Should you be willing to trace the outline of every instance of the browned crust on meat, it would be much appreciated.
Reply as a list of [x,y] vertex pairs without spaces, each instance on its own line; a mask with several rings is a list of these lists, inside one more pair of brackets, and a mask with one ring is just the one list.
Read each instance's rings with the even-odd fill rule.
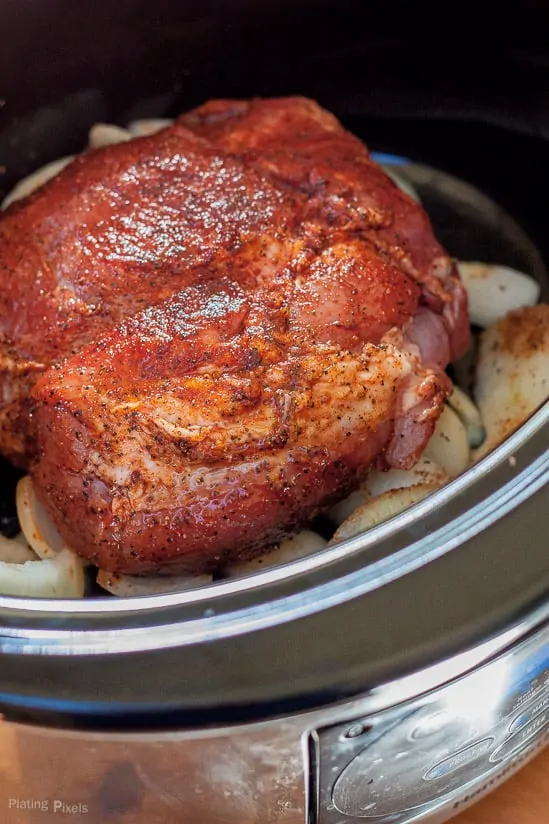
[[96,563],[114,571],[143,572],[206,568],[279,539],[357,483],[371,463],[408,466],[430,435],[448,389],[441,363],[421,363],[421,342],[405,336],[420,312],[436,316],[441,351],[455,357],[466,348],[469,336],[465,293],[452,262],[436,240],[425,212],[386,177],[361,142],[311,100],[293,98],[265,101],[212,101],[158,134],[82,155],[31,197],[9,208],[0,218],[0,391],[0,450],[21,464],[30,463],[38,492],[68,542]]

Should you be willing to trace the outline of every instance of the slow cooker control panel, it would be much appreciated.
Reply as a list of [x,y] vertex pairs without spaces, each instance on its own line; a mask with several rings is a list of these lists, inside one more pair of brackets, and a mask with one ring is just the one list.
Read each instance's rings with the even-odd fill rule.
[[481,668],[421,699],[388,711],[319,730],[311,738],[311,761],[313,765],[312,820],[321,824],[337,824],[368,819],[404,824],[438,812],[441,821],[453,810],[464,806],[520,765],[549,735],[549,629],[545,628],[532,638]]

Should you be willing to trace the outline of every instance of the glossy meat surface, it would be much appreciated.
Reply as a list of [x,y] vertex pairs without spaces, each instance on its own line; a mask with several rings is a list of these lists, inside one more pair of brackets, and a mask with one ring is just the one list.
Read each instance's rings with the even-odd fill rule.
[[412,199],[399,190],[371,158],[367,148],[359,139],[344,129],[335,117],[310,100],[298,97],[247,101],[214,100],[183,116],[180,121],[197,134],[208,139],[232,156],[240,158],[286,190],[307,195],[309,212],[317,218],[319,214],[331,225],[340,226],[369,240],[375,249],[421,285],[425,303],[441,316],[448,339],[450,358],[457,358],[466,350],[469,342],[469,325],[464,320],[467,310],[466,294],[452,261],[434,237],[428,216]]
[[60,175],[28,199],[11,207],[0,219],[0,382],[3,403],[0,409],[0,451],[21,463],[32,449],[33,433],[29,431],[28,392],[38,375],[129,315],[165,298],[194,279],[215,277],[219,268],[237,267],[236,277],[246,278],[264,253],[282,259],[286,240],[292,249],[300,227],[300,201],[287,202],[280,191],[238,161],[227,158],[182,127],[174,126],[159,135],[113,146],[81,156]]
[[[332,500],[351,490],[383,449],[395,452],[395,465],[408,465],[435,423],[447,387],[443,378],[421,367],[418,359],[392,342],[364,345],[356,355],[332,343],[318,343],[290,309],[287,289],[247,294],[234,283],[218,281],[188,288],[163,305],[146,311],[39,381],[34,393],[42,402],[37,412],[44,445],[36,477],[69,543],[101,568],[136,573],[212,569],[278,540]],[[398,423],[402,418],[413,432],[402,445]]]
[[211,569],[229,559],[242,558],[287,534],[358,484],[370,465],[409,466],[415,461],[435,425],[448,385],[442,370],[468,343],[468,322],[463,290],[448,256],[439,247],[423,210],[395,186],[371,160],[365,147],[313,102],[299,98],[248,103],[213,101],[157,135],[84,155],[32,197],[9,209],[0,219],[0,387],[0,450],[20,463],[30,463],[37,490],[69,544],[105,569],[137,573]]

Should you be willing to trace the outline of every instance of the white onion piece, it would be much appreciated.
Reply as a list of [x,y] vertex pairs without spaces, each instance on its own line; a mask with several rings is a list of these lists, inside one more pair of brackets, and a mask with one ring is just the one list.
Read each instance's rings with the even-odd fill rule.
[[132,136],[137,137],[145,136],[154,134],[171,125],[174,121],[170,119],[155,118],[157,119],[141,119],[130,122],[127,127]]
[[2,203],[2,209],[6,209],[10,204],[26,197],[49,181],[55,177],[68,165],[72,162],[75,156],[69,156],[50,162],[17,183],[17,184],[5,198]]
[[384,472],[377,470],[371,470],[363,484],[373,498],[393,489],[401,489],[420,484],[434,484],[441,486],[450,480],[448,473],[428,457],[422,455],[414,466],[409,470],[400,470],[394,469]]
[[539,299],[540,291],[539,284],[531,277],[508,267],[475,262],[458,262],[458,269],[468,295],[469,303],[469,314],[471,322],[483,328],[487,328],[505,316],[511,311],[522,307],[535,305]]
[[511,434],[549,395],[549,306],[541,304],[534,307],[525,308],[511,314],[483,333],[478,356],[475,395],[487,434],[486,440],[475,454],[476,459],[480,458]]
[[0,562],[20,564],[34,560],[38,560],[36,555],[27,545],[23,545],[17,538],[9,539],[0,535]]
[[62,550],[56,557],[46,560],[32,560],[25,563],[0,563],[0,593],[4,595],[24,597],[49,598],[83,598],[85,589],[85,577],[83,568],[77,556],[68,550]]
[[482,444],[486,437],[486,433],[480,413],[477,407],[465,392],[455,385],[452,394],[448,400],[449,405],[457,414],[466,428],[469,441],[471,447],[476,448]]
[[382,166],[384,171],[393,181],[398,187],[400,189],[414,199],[416,202],[421,203],[421,201],[418,193],[411,183],[391,167],[389,166]]
[[338,529],[329,544],[342,541],[364,532],[383,522],[392,518],[438,489],[441,485],[433,483],[425,483],[403,488],[389,490],[376,497],[371,498],[361,507],[352,514]]
[[422,455],[414,467],[409,470],[399,470],[393,469],[385,472],[373,469],[369,471],[368,475],[358,490],[354,492],[331,508],[328,513],[331,520],[339,526],[357,510],[371,498],[378,496],[392,489],[400,489],[424,483],[433,483],[441,486],[451,480],[447,472],[432,460]]
[[119,597],[139,597],[162,594],[191,589],[212,584],[212,575],[199,575],[193,576],[189,575],[171,576],[135,576],[111,573],[105,570],[99,570],[96,579],[98,584],[108,592]]
[[433,461],[445,470],[451,478],[457,477],[470,465],[471,457],[468,437],[466,429],[459,417],[450,407],[446,405],[437,423],[435,430],[424,451],[423,455]]
[[261,555],[249,561],[232,565],[225,570],[226,577],[233,578],[258,572],[264,569],[290,562],[311,554],[324,548],[328,544],[321,536],[314,532],[305,530],[296,535],[286,539],[270,552]]
[[92,126],[89,132],[88,141],[90,149],[96,149],[131,140],[132,136],[129,131],[118,126],[109,124],[97,123]]
[[364,504],[370,496],[369,492],[362,486],[354,491],[348,496],[331,507],[327,515],[333,523],[337,525],[341,524],[357,509]]
[[53,558],[64,547],[64,542],[36,495],[30,476],[25,476],[18,482],[16,492],[16,504],[18,520],[24,535],[29,545],[40,558],[44,559]]

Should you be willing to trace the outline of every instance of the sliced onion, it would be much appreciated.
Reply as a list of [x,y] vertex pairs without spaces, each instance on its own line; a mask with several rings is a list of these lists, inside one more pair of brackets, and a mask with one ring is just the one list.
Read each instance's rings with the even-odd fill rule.
[[353,513],[350,518],[341,525],[332,538],[330,544],[336,543],[355,536],[368,530],[379,524],[392,518],[438,489],[441,485],[433,483],[425,483],[403,488],[389,490],[376,497],[371,498],[360,508]]
[[10,539],[0,535],[0,562],[8,563],[21,564],[29,561],[38,560],[37,555],[30,549],[26,543],[22,544],[18,537]]
[[90,130],[88,138],[89,147],[93,149],[101,148],[118,143],[129,141],[132,137],[129,131],[118,126],[109,124],[97,123]]
[[364,485],[372,497],[376,497],[390,490],[405,488],[420,484],[434,484],[441,486],[450,480],[448,473],[427,456],[422,455],[414,466],[409,470],[401,470],[393,469],[386,472],[371,469],[365,481]]
[[477,460],[495,447],[524,422],[527,417],[549,396],[549,305],[540,305],[521,309],[513,313],[483,333],[478,357],[475,395],[487,434],[486,440],[475,454]]
[[213,580],[211,575],[159,576],[135,576],[111,573],[105,570],[99,570],[96,579],[98,584],[108,592],[119,597],[138,597],[176,592],[209,585]]
[[68,165],[72,162],[75,156],[68,156],[63,158],[50,162],[17,183],[17,184],[5,198],[2,203],[2,209],[6,209],[10,204],[26,197],[49,181],[55,177]]
[[456,413],[450,407],[446,405],[437,423],[435,431],[423,453],[425,457],[432,460],[446,471],[451,478],[457,477],[471,464],[471,455],[466,428]]
[[407,194],[417,202],[421,203],[419,195],[414,186],[403,176],[393,169],[393,167],[384,165],[382,167],[384,171],[393,181],[398,187],[400,189]]
[[290,562],[311,554],[324,548],[328,544],[321,536],[314,532],[305,530],[285,540],[270,552],[261,555],[249,561],[232,565],[226,569],[226,577],[233,578],[258,572],[264,569]]
[[370,470],[366,478],[359,488],[329,510],[329,517],[335,524],[340,525],[371,498],[376,497],[390,490],[404,488],[420,484],[431,483],[441,486],[451,480],[449,474],[431,459],[422,454],[414,467],[409,470],[399,470],[393,469],[388,471]]
[[455,385],[452,394],[448,400],[450,407],[456,412],[466,429],[469,443],[472,448],[477,448],[482,444],[486,437],[486,433],[479,410],[474,403],[465,392]]
[[18,520],[24,535],[29,545],[40,558],[44,559],[53,558],[64,547],[64,542],[36,495],[30,476],[25,476],[18,482],[16,492],[16,504]]
[[470,321],[485,329],[503,318],[512,310],[536,304],[539,299],[540,291],[539,285],[532,277],[508,267],[475,262],[458,262],[458,269],[468,295]]
[[157,119],[146,119],[134,120],[128,124],[128,131],[135,137],[145,136],[154,134],[171,125],[174,121],[170,119],[155,118]]
[[333,523],[337,525],[341,524],[357,509],[365,503],[370,496],[370,492],[362,485],[358,490],[353,491],[350,495],[340,501],[331,507],[327,515]]
[[49,598],[83,598],[85,590],[85,576],[83,568],[78,557],[68,550],[62,550],[56,557],[46,560],[31,560],[24,563],[6,563],[0,562],[0,593],[4,595],[24,597]]

